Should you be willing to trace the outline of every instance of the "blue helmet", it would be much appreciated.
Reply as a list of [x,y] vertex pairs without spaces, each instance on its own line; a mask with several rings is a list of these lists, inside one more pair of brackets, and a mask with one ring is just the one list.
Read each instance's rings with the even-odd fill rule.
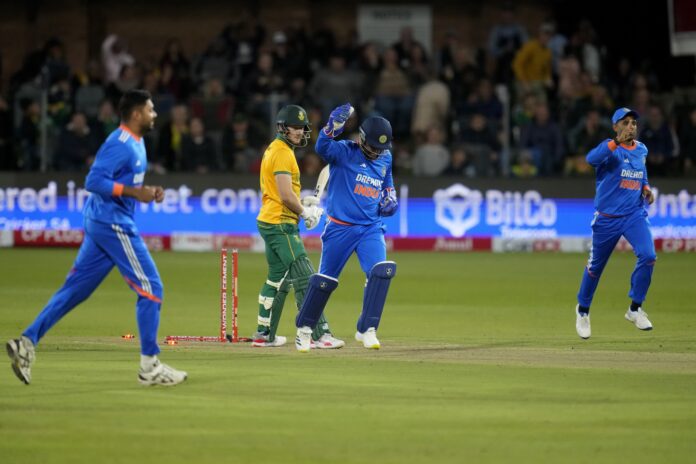
[[392,135],[392,127],[388,120],[382,117],[373,116],[364,120],[360,127],[359,132],[360,139],[359,144],[361,149],[367,158],[372,160],[375,159],[385,151],[391,149]]

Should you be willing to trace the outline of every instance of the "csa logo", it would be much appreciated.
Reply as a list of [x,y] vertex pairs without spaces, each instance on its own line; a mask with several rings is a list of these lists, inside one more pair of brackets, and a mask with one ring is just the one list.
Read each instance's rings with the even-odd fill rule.
[[387,142],[387,138],[388,139],[386,135],[380,135],[378,141],[383,144]]
[[450,231],[453,237],[459,238],[465,235],[466,231],[477,225],[480,221],[482,196],[479,191],[470,189],[461,184],[454,184],[448,188],[437,190],[434,195],[436,222],[441,226]]
[[306,117],[304,113],[305,112],[299,112],[298,117],[298,118],[300,121],[304,121]]

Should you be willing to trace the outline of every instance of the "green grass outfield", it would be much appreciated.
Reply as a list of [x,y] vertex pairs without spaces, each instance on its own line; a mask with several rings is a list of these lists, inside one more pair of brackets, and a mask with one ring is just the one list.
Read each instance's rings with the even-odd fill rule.
[[[117,273],[112,273],[96,293],[52,330],[38,348],[32,386],[23,386],[14,376],[7,361],[0,368],[0,462],[5,464],[161,462],[376,463],[620,463],[691,463],[696,455],[696,254],[660,255],[646,308],[654,325],[653,332],[641,332],[623,319],[633,258],[629,253],[616,253],[606,269],[592,308],[593,337],[585,342],[575,335],[573,309],[585,256],[556,254],[465,254],[403,253],[390,256],[399,263],[380,330],[381,351],[366,351],[352,339],[362,299],[363,278],[354,258],[343,274],[327,313],[335,334],[347,340],[346,349],[298,354],[292,346],[256,350],[247,345],[184,344],[163,347],[162,360],[189,372],[189,381],[175,388],[141,387],[137,382],[138,342],[121,339],[122,334],[135,331],[134,296]],[[216,335],[218,312],[218,258],[217,254],[155,253],[166,289],[160,334]],[[0,338],[16,337],[62,283],[76,250],[4,250],[0,250]],[[266,273],[263,255],[243,253],[240,258],[240,333],[247,336],[254,330],[258,291]],[[280,332],[293,341],[295,308],[290,296]]]

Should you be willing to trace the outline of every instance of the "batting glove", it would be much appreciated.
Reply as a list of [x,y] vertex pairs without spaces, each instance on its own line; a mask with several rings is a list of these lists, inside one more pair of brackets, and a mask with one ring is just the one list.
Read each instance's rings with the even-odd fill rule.
[[310,230],[317,226],[319,223],[323,214],[323,209],[316,206],[309,206],[305,207],[300,215],[304,220],[307,230]]
[[347,103],[334,109],[330,115],[327,123],[323,130],[324,134],[332,138],[336,137],[342,133],[346,122],[350,117],[355,109],[348,103]]
[[320,201],[316,196],[310,195],[309,196],[305,196],[301,201],[302,205],[306,207],[313,206],[319,206],[320,202]]
[[388,217],[393,215],[397,212],[398,208],[398,203],[395,191],[393,188],[387,188],[382,190],[380,196],[379,208],[379,212],[380,216]]

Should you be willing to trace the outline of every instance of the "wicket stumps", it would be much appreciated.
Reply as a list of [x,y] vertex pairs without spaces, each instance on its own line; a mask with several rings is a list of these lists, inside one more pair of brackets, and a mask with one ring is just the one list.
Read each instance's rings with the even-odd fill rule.
[[241,337],[238,336],[238,249],[232,249],[232,276],[233,281],[232,288],[232,333],[228,334],[227,329],[228,287],[228,250],[222,247],[220,254],[220,320],[219,335],[212,336],[171,335],[166,337],[165,343],[170,344],[175,344],[180,341],[193,342],[227,342],[234,343],[251,341],[251,338]]

